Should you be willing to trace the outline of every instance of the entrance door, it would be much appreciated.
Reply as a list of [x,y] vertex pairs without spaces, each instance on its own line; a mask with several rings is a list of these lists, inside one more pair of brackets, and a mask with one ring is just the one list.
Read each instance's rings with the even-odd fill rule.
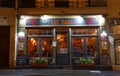
[[59,65],[69,65],[70,63],[69,50],[68,41],[69,43],[68,35],[68,31],[65,31],[61,30],[56,32],[56,36],[57,40],[56,38],[57,42],[57,46],[56,49],[57,51],[56,54],[57,52],[56,57],[56,64]]
[[1,60],[0,64],[0,68],[8,68],[9,66],[9,46],[10,32],[10,28],[8,27],[2,27],[1,25],[0,30],[0,62]]

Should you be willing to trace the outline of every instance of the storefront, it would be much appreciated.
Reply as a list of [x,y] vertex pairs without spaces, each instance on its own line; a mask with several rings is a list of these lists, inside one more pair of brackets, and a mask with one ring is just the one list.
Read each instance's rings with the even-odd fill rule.
[[[48,58],[48,64],[51,65],[75,65],[75,60],[80,58],[81,57],[86,58],[90,58],[94,60],[94,64],[97,65],[103,64],[102,63],[102,59],[101,55],[103,54],[101,50],[105,49],[107,50],[105,53],[109,52],[108,49],[108,47],[106,48],[106,39],[108,38],[104,37],[101,38],[103,38],[103,42],[101,43],[101,40],[100,34],[103,29],[105,26],[105,21],[100,22],[100,20],[104,20],[104,17],[103,19],[99,19],[103,16],[97,15],[82,15],[84,16],[76,15],[57,15],[31,16],[23,16],[21,15],[20,17],[18,31],[18,43],[16,55],[17,61],[17,65],[28,65],[30,64],[30,60],[31,58],[46,57]],[[24,57],[22,62],[19,62],[21,54]],[[105,64],[109,64],[109,57],[107,63],[103,63]],[[103,47],[105,47],[105,48],[100,48]],[[103,44],[103,46],[101,45],[102,44]]]

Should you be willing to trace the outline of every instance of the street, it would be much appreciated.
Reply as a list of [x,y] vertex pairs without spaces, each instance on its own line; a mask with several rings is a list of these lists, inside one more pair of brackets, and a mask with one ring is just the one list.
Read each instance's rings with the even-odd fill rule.
[[0,76],[120,76],[120,71],[109,71],[111,70],[107,71],[93,70],[79,70],[65,69],[9,69],[7,70],[0,70]]

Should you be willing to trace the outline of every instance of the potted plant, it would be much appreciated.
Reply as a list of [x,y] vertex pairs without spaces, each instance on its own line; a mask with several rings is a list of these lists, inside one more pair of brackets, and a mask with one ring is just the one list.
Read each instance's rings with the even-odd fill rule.
[[94,61],[90,58],[86,58],[80,57],[80,58],[76,60],[76,65],[79,66],[93,66],[94,65]]
[[30,61],[30,66],[48,66],[48,59],[44,57],[38,57],[36,58],[32,58]]

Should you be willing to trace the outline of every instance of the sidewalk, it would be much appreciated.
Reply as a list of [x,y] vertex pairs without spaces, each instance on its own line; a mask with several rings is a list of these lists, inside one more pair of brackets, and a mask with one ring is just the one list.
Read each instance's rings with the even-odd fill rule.
[[10,69],[12,70],[0,70],[0,76],[120,76],[120,71],[107,71],[93,70],[80,70],[66,69],[12,69],[14,70]]

